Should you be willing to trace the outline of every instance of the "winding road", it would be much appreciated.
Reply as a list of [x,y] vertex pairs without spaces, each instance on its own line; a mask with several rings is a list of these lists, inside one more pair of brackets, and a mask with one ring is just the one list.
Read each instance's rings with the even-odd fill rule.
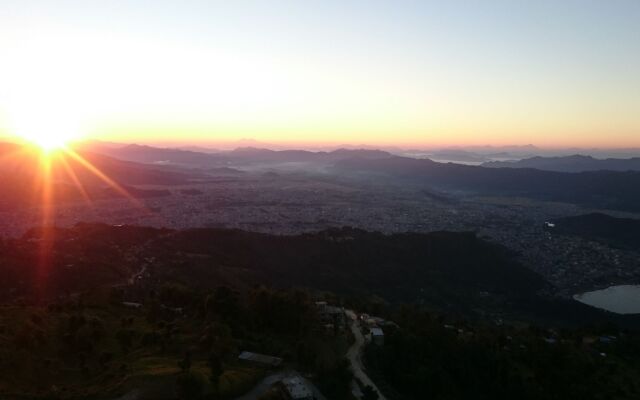
[[345,310],[345,312],[351,321],[350,322],[351,331],[352,331],[355,338],[355,342],[349,350],[347,356],[351,363],[354,376],[360,380],[365,385],[370,386],[379,394],[379,400],[386,400],[385,396],[384,396],[372,380],[368,376],[365,372],[361,359],[362,350],[365,344],[365,339],[361,331],[357,316],[352,310]]

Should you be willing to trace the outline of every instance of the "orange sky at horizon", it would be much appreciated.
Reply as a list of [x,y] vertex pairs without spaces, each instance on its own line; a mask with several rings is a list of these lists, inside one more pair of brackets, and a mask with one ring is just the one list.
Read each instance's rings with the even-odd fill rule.
[[133,142],[155,144],[203,145],[221,143],[251,141],[291,147],[301,146],[312,147],[341,145],[392,146],[408,148],[491,146],[518,146],[533,145],[540,148],[640,148],[640,130],[612,130],[595,128],[570,131],[545,127],[544,131],[534,127],[506,132],[491,126],[483,127],[479,126],[474,129],[458,130],[454,128],[425,130],[409,127],[381,129],[376,130],[363,128],[359,130],[349,131],[345,126],[332,130],[325,130],[309,128],[298,129],[294,126],[272,130],[258,129],[246,131],[235,129],[222,130],[193,127],[184,122],[183,126],[151,127],[146,128],[139,126],[131,130],[124,128],[105,133],[100,133],[88,137],[100,140],[128,143]]
[[[120,132],[92,135],[78,135],[72,141],[80,142],[88,140],[95,140],[126,144],[138,144],[165,147],[198,146],[216,148],[214,147],[254,146],[313,149],[345,146],[414,149],[481,147],[488,146],[497,147],[511,147],[532,145],[538,148],[551,150],[572,148],[579,149],[640,149],[640,132],[627,135],[629,140],[612,141],[610,135],[594,133],[594,138],[587,141],[583,140],[577,141],[562,133],[551,135],[549,141],[541,140],[540,135],[522,135],[518,141],[509,135],[503,135],[499,141],[496,135],[472,134],[466,136],[447,134],[419,134],[420,139],[413,139],[409,136],[381,133],[376,139],[376,135],[365,134],[361,136],[338,134],[322,136],[315,134],[309,137],[297,134],[287,135],[270,134],[252,135],[249,131],[245,134],[219,134],[203,129],[201,133],[188,133],[177,128],[174,130],[152,129],[137,132],[124,129]],[[29,142],[25,138],[0,130],[0,140]],[[389,139],[390,135],[396,139]]]

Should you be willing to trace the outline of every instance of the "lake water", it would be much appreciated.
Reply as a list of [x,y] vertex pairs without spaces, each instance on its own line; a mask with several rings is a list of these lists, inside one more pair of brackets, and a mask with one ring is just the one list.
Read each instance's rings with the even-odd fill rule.
[[635,314],[640,313],[640,285],[621,285],[619,286],[614,286],[601,290],[594,291],[576,295],[575,294],[574,299],[585,304],[602,309],[620,314]]

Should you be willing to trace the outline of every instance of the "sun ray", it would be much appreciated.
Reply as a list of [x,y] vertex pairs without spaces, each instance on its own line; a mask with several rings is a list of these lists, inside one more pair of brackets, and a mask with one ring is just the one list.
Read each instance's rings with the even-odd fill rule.
[[[44,193],[47,189],[46,187],[51,185],[50,177],[48,177],[49,165],[48,155],[41,153],[43,152],[33,153],[34,149],[31,149],[31,153],[28,157],[33,157],[35,163],[37,163],[38,167],[33,178],[33,185],[32,189],[33,197],[33,204],[43,207],[46,205]],[[24,165],[24,162],[20,163]]]
[[77,175],[71,166],[68,162],[65,157],[60,157],[59,160],[65,171],[67,175],[72,181],[77,189],[80,191],[81,195],[85,201],[85,203],[89,205],[93,204],[93,203],[83,184],[80,181]]
[[124,197],[126,198],[141,209],[150,213],[152,212],[139,200],[132,195],[123,187],[100,170],[71,148],[64,146],[62,150],[93,174]]
[[[71,181],[78,190],[87,204],[92,206],[93,202],[92,198],[76,172],[77,168],[83,168],[121,195],[141,210],[150,215],[156,215],[144,203],[129,193],[127,189],[110,177],[73,149],[67,146],[62,146],[54,151],[45,149],[25,148],[10,154],[2,156],[16,159],[15,168],[23,168],[25,159],[38,163],[33,176],[33,204],[40,209],[40,227],[37,233],[38,245],[34,291],[36,295],[43,299],[47,291],[47,276],[55,261],[56,209],[58,202],[61,198],[56,190],[56,178],[65,178]],[[79,167],[72,166],[71,160],[75,161]],[[62,170],[56,173],[56,166],[59,166]],[[20,157],[24,157],[21,163],[17,162]],[[59,177],[58,174],[65,174]]]
[[54,244],[53,245],[55,220],[54,215],[54,206],[51,158],[47,155],[43,155],[40,160],[41,164],[40,188],[41,194],[41,226],[36,277],[36,290],[39,297],[44,296],[46,292],[47,274],[53,262]]

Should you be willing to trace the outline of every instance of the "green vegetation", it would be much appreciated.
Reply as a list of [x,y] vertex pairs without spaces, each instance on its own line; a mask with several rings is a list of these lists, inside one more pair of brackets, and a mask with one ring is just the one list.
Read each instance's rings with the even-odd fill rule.
[[614,327],[563,330],[559,331],[543,329],[526,325],[499,325],[448,319],[414,309],[404,308],[394,315],[402,329],[387,329],[384,347],[370,345],[366,352],[366,361],[371,373],[379,382],[406,399],[563,399],[634,399],[640,397],[640,337],[639,333],[620,332]]
[[[346,340],[319,334],[315,307],[308,292],[276,290],[259,287],[242,294],[225,287],[210,291],[195,291],[178,284],[166,283],[157,290],[150,290],[141,307],[124,306],[125,289],[112,289],[79,295],[73,300],[51,303],[47,306],[7,306],[0,308],[0,368],[5,372],[0,378],[0,394],[2,398],[109,398],[136,389],[151,392],[165,392],[183,399],[230,399],[246,393],[260,381],[267,371],[264,367],[243,364],[236,359],[240,349],[282,356],[287,362],[299,364],[302,370],[318,374],[320,382],[326,389],[345,392],[350,380],[341,359],[347,348]],[[334,381],[340,375],[343,381]]]
[[[351,399],[352,374],[344,357],[353,339],[347,332],[322,326],[315,301],[320,298],[396,322],[399,328],[385,327],[385,346],[368,348],[365,361],[372,379],[392,399],[510,399],[633,399],[640,391],[640,340],[636,331],[637,317],[616,317],[573,302],[542,297],[537,293],[547,285],[541,277],[515,263],[505,250],[467,233],[450,233],[385,235],[345,229],[288,237],[224,230],[173,231],[99,225],[79,225],[71,229],[56,229],[53,236],[35,230],[24,238],[0,242],[0,289],[4,297],[0,312],[0,399],[115,399],[136,389],[155,399],[232,399],[250,390],[270,372],[267,368],[238,361],[239,351],[250,351],[282,358],[286,367],[308,374],[330,400]],[[47,264],[39,264],[36,256],[43,245],[52,252]],[[376,397],[367,387],[362,388],[367,400]],[[265,398],[279,398],[276,390],[266,393]],[[585,321],[600,327],[584,328]]]
[[[245,291],[262,284],[277,287],[300,287],[331,292],[354,298],[378,298],[391,303],[419,303],[444,312],[480,317],[495,316],[507,319],[535,320],[544,323],[579,326],[591,322],[611,322],[630,327],[640,327],[640,318],[633,316],[618,316],[599,311],[571,300],[563,300],[539,295],[549,287],[542,277],[517,263],[505,248],[485,241],[470,233],[436,232],[428,234],[403,234],[389,235],[346,228],[294,236],[281,236],[222,229],[175,231],[136,227],[116,227],[98,224],[80,224],[72,228],[31,232],[23,238],[0,242],[0,272],[7,278],[0,281],[0,300],[6,303],[18,300],[28,303],[46,301],[110,285],[120,285],[137,277],[143,267],[147,274],[142,286],[156,286],[161,282],[173,282],[174,287],[160,294],[158,308],[162,305],[178,307],[188,299],[180,299],[187,287],[203,293],[221,285]],[[38,257],[43,248],[52,251],[44,265]]]

